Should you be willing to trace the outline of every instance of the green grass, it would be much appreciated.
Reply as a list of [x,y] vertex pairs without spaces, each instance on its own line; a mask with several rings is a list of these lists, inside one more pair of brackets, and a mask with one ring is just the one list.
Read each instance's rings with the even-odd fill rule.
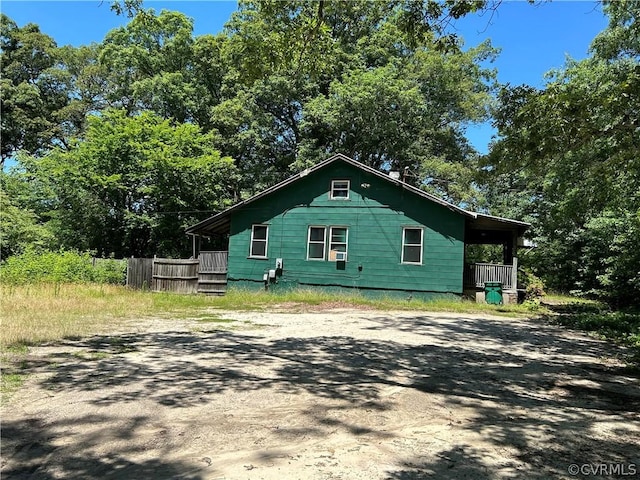
[[73,353],[73,356],[79,359],[92,361],[99,360],[110,357],[110,354],[106,352],[92,351],[80,351]]
[[2,305],[2,335],[0,339],[0,351],[69,338],[81,338],[87,335],[111,332],[125,326],[129,320],[145,318],[187,319],[191,318],[214,322],[224,321],[211,313],[211,309],[238,311],[286,309],[296,311],[317,307],[366,308],[384,310],[406,310],[447,311],[457,313],[483,313],[514,316],[529,315],[541,308],[536,305],[483,305],[455,299],[439,299],[428,302],[416,299],[410,300],[395,298],[372,298],[359,294],[339,294],[303,289],[280,293],[234,289],[224,296],[185,295],[131,290],[120,286],[93,284],[38,284],[36,285],[12,286],[0,285],[0,301]]
[[28,375],[17,373],[5,373],[4,371],[0,377],[0,404],[4,404],[13,393],[21,387]]
[[205,315],[203,316],[195,317],[194,320],[200,323],[230,323],[235,321],[231,319],[222,318],[217,315]]
[[544,298],[553,313],[544,316],[553,322],[570,328],[587,332],[592,335],[629,347],[630,351],[629,362],[636,367],[640,367],[640,311],[636,310],[615,311],[610,309],[606,304],[596,301],[557,295]]
[[230,310],[263,310],[281,307],[296,310],[302,310],[309,307],[328,306],[351,308],[363,307],[380,310],[405,310],[444,311],[456,313],[484,313],[497,315],[516,316],[529,315],[533,312],[544,310],[539,304],[511,305],[498,305],[478,304],[472,301],[447,298],[439,298],[429,301],[414,299],[409,300],[396,297],[385,297],[375,298],[356,293],[331,293],[308,289],[298,289],[287,292],[271,292],[236,289],[231,289],[224,297],[219,297],[212,307]]

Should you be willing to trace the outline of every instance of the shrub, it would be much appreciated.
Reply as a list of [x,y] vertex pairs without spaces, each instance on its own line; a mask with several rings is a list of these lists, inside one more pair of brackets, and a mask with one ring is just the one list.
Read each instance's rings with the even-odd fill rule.
[[92,281],[97,283],[120,284],[124,284],[125,280],[127,264],[126,260],[106,259],[94,259]]
[[46,252],[37,252],[33,250],[28,250],[21,254],[10,257],[0,266],[0,280],[4,283],[19,285],[33,283],[84,283],[89,282],[119,284],[123,283],[126,266],[126,262],[121,260],[105,259],[93,259],[89,253],[81,253],[73,251]]
[[544,289],[545,287],[544,282],[530,270],[525,268],[519,272],[519,282],[524,286],[525,292],[525,301],[532,302],[537,302],[545,293]]

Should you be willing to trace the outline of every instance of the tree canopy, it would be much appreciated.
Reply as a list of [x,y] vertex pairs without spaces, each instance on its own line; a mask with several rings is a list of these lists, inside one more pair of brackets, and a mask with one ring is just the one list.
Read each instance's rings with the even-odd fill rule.
[[591,56],[583,61],[569,61],[564,69],[552,72],[543,91],[527,87],[507,87],[502,92],[494,120],[500,135],[487,160],[489,172],[486,180],[495,201],[500,197],[506,198],[510,207],[502,206],[502,213],[528,217],[532,220],[539,247],[534,251],[532,263],[554,288],[601,296],[615,302],[633,303],[640,297],[640,257],[638,253],[640,221],[640,54],[637,33],[640,5],[636,2],[611,2],[604,5],[610,19],[609,27],[593,40]]
[[181,232],[185,225],[220,209],[243,196],[250,195],[337,151],[379,169],[411,168],[414,183],[455,201],[476,202],[473,174],[478,159],[463,135],[466,123],[486,120],[494,82],[494,72],[480,65],[496,53],[489,43],[464,51],[460,40],[444,35],[443,22],[483,7],[486,2],[378,0],[371,2],[242,1],[222,33],[194,36],[193,21],[180,12],[146,10],[139,1],[115,2],[113,6],[130,17],[128,24],[110,31],[101,43],[80,47],[59,47],[34,24],[20,28],[6,16],[2,16],[3,158],[18,158],[20,168],[4,177],[3,188],[8,192],[21,183],[24,193],[11,202],[50,230],[59,245],[117,255],[185,254],[188,250]]
[[[3,216],[2,256],[11,255],[34,241],[42,246],[90,249],[104,255],[183,255],[189,251],[182,228],[339,151],[379,170],[407,170],[412,183],[452,202],[531,222],[538,247],[523,259],[554,288],[597,295],[612,302],[631,303],[640,296],[640,261],[637,238],[640,231],[639,97],[640,87],[638,1],[603,1],[610,25],[594,39],[590,57],[550,73],[544,89],[496,84],[496,72],[486,65],[498,54],[489,41],[468,49],[460,38],[447,32],[448,22],[482,10],[499,8],[499,2],[458,0],[284,1],[264,0],[242,1],[222,32],[195,36],[191,19],[179,12],[146,10],[141,0],[118,0],[111,7],[130,18],[127,24],[109,32],[101,43],[77,47],[60,47],[33,23],[20,27],[4,14],[1,19],[2,159],[18,159],[18,167],[1,176]],[[500,133],[488,156],[478,155],[465,138],[465,127],[491,118]]]
[[85,138],[69,151],[58,149],[43,157],[21,158],[26,172],[22,174],[42,184],[41,191],[48,192],[46,200],[50,225],[62,246],[95,251],[102,255],[128,256],[152,256],[158,252],[168,255],[179,255],[189,249],[190,244],[183,230],[204,216],[229,206],[237,171],[231,158],[222,156],[216,148],[214,134],[203,134],[197,126],[190,124],[174,125],[149,111],[130,118],[124,110],[105,110],[98,116],[89,117]]

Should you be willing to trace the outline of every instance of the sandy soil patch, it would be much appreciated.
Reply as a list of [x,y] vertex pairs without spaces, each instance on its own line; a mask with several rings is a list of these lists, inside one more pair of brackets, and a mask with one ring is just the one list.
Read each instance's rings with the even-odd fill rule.
[[33,375],[2,410],[2,476],[6,478],[123,478],[248,479],[577,478],[568,472],[570,464],[623,464],[640,472],[640,390],[637,379],[629,375],[612,359],[617,348],[592,338],[533,321],[460,314],[407,312],[351,311],[340,310],[298,313],[218,312],[227,322],[215,322],[211,315],[196,319],[139,321],[118,335],[94,337],[31,349],[28,365]]

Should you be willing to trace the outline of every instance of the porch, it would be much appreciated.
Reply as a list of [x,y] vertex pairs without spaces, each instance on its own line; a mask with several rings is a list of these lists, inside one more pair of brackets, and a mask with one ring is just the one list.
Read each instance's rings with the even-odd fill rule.
[[485,283],[490,282],[500,282],[504,292],[511,292],[516,295],[517,301],[517,274],[518,268],[517,257],[514,257],[511,265],[487,263],[464,264],[463,283],[463,289],[469,293],[474,292],[483,292]]
[[[483,302],[485,283],[499,281],[502,285],[504,303],[514,303],[518,301],[518,267],[517,248],[524,233],[530,224],[482,214],[477,214],[475,218],[467,220],[465,238],[465,263],[463,273],[463,287],[465,295],[475,298],[479,302]],[[478,246],[485,255],[477,255]],[[476,255],[470,254],[469,250],[475,249]]]

